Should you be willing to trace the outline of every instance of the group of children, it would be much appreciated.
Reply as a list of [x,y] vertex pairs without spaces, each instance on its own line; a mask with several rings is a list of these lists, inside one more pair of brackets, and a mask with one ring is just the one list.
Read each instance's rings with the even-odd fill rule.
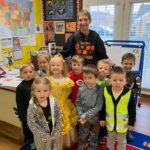
[[37,149],[40,150],[56,150],[69,148],[77,141],[79,150],[83,150],[88,142],[88,149],[95,150],[99,140],[103,141],[103,133],[106,125],[108,134],[107,141],[107,146],[109,150],[113,149],[113,146],[116,140],[117,140],[119,150],[125,150],[126,138],[126,132],[132,130],[135,122],[136,114],[134,95],[131,91],[136,84],[136,76],[128,85],[126,81],[126,74],[130,73],[132,75],[131,71],[135,63],[135,56],[130,53],[123,55],[122,62],[123,68],[119,66],[112,67],[110,63],[106,60],[99,60],[96,66],[89,64],[84,66],[84,59],[82,56],[78,55],[73,56],[71,64],[72,70],[68,72],[67,70],[65,61],[62,56],[58,54],[50,58],[46,54],[42,54],[38,57],[39,69],[36,73],[32,64],[24,64],[20,69],[20,74],[23,80],[18,86],[16,92],[17,111],[22,124],[24,136],[24,143],[30,143],[34,142]]

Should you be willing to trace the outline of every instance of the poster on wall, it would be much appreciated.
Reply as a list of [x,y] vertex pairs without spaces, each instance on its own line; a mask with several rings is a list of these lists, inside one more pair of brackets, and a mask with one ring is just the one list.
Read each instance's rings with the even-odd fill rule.
[[43,25],[41,24],[36,24],[35,27],[35,33],[43,33]]
[[49,42],[55,41],[55,36],[54,27],[55,29],[54,25],[54,21],[44,21],[44,36],[46,45],[48,45]]
[[36,42],[36,38],[35,34],[28,36],[29,44],[31,46],[37,46],[38,48],[38,43]]
[[63,21],[55,21],[55,34],[65,34],[65,22]]
[[3,38],[5,39],[1,39],[1,43],[2,49],[8,48],[12,48],[12,38]]
[[17,60],[22,59],[22,50],[20,42],[20,38],[18,37],[13,37],[13,50],[14,60]]
[[6,52],[4,52],[3,57],[3,63],[6,65],[10,64],[9,63],[9,61],[12,61],[13,63],[13,56],[12,52],[8,51]]
[[66,32],[76,32],[76,22],[66,22]]
[[20,37],[20,42],[21,46],[28,46],[29,45],[29,41],[28,36],[23,36],[25,37]]
[[22,36],[33,34],[35,34],[35,30],[34,15],[33,4],[33,0],[0,0],[0,37],[5,38],[7,37]]
[[43,0],[43,4],[44,16],[44,20],[60,20],[75,19],[76,17],[76,1],[74,0]]

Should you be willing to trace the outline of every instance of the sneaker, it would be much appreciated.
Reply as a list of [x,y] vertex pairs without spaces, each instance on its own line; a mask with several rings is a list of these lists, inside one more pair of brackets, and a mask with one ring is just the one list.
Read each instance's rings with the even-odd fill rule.
[[36,147],[34,143],[32,143],[31,145],[30,143],[30,148],[31,150],[35,150],[36,148]]
[[130,131],[127,131],[126,138],[127,142],[132,142],[133,141],[133,137]]
[[100,147],[104,147],[105,143],[104,138],[102,136],[99,141],[99,145]]

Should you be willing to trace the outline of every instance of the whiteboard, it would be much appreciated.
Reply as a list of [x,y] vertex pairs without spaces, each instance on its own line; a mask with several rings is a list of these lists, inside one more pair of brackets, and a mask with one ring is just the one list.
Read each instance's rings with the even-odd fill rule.
[[120,45],[116,45],[118,46],[114,45],[109,46],[111,45],[105,45],[107,54],[110,59],[117,65],[122,66],[121,64],[122,58],[122,56],[126,53],[133,53],[135,55],[136,59],[135,65],[132,70],[134,71],[138,71],[141,69],[139,69],[140,67],[142,50],[141,48],[127,47],[123,47]]

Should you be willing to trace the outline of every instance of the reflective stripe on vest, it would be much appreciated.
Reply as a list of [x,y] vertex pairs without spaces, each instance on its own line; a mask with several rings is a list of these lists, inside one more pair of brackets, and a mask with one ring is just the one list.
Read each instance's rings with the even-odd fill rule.
[[[127,131],[128,127],[128,104],[130,99],[131,93],[130,89],[125,95],[122,95],[116,107],[116,131],[120,133],[123,133]],[[114,125],[115,121],[114,123],[115,118],[114,109],[114,104],[112,98],[112,97],[108,92],[106,87],[105,86],[104,93],[106,105],[106,117],[107,127],[108,131],[113,131],[114,129]]]
[[[121,134],[123,131],[122,132],[120,131],[123,130],[129,126],[126,124],[124,125],[117,125],[117,132],[119,132],[119,130]],[[114,125],[112,124],[108,123],[106,124],[108,129],[113,129]],[[125,133],[127,130],[124,131]],[[108,130],[111,131],[113,130]]]

